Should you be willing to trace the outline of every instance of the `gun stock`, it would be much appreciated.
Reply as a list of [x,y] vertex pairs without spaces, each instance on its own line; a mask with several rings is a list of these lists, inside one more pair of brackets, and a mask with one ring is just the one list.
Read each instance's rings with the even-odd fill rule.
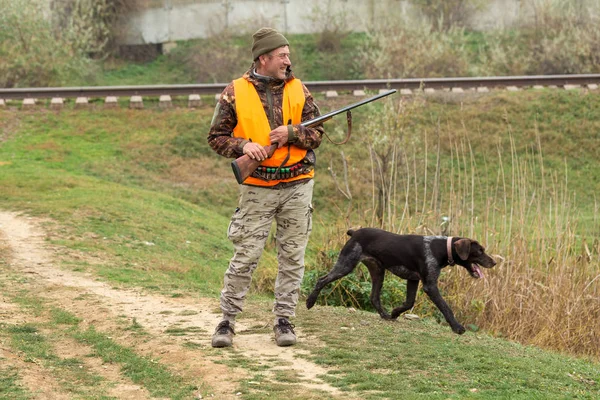
[[[239,157],[231,163],[232,168],[236,179],[239,184],[243,183],[256,169],[260,165],[261,161],[251,159],[248,155],[244,155]],[[269,157],[270,157],[277,148],[278,144],[274,143],[264,147]]]
[[[391,90],[377,95],[345,107],[320,116],[310,120],[302,122],[301,125],[307,127],[313,127],[331,119],[332,117],[341,113],[346,112],[363,105],[387,96],[397,92],[396,88]],[[246,155],[244,155],[231,162],[231,165],[235,176],[238,183],[241,184],[254,172],[261,162],[252,159]],[[277,143],[275,143],[264,147],[270,157],[277,148]]]

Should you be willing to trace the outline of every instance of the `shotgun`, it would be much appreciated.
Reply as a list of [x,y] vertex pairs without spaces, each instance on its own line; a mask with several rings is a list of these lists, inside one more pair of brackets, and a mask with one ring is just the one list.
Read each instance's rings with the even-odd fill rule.
[[[397,92],[396,88],[372,97],[320,116],[307,121],[302,122],[300,125],[307,127],[313,127],[323,123],[329,120],[336,115],[346,112],[348,113],[348,122],[350,127],[351,121],[350,110],[387,96]],[[248,155],[243,155],[232,161],[231,165],[236,179],[239,184],[242,184],[256,169],[260,165],[261,161],[251,159]],[[273,143],[264,147],[270,158],[278,146],[278,143]]]

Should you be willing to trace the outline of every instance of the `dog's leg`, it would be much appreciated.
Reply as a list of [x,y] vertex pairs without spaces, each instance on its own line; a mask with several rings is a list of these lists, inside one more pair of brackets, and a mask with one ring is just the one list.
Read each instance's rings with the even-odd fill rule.
[[423,289],[425,292],[443,314],[446,320],[450,325],[453,331],[458,334],[462,334],[465,332],[465,328],[456,320],[452,311],[441,295],[437,286],[437,280],[433,281],[424,282]]
[[387,312],[381,305],[380,299],[381,291],[383,284],[385,276],[385,269],[381,267],[377,261],[373,259],[363,259],[362,261],[367,267],[369,271],[371,277],[372,283],[372,288],[370,298],[371,303],[376,310],[382,318],[388,320],[392,318]]
[[391,318],[394,319],[398,318],[399,315],[410,309],[414,306],[415,301],[419,282],[419,280],[407,280],[407,289],[405,302],[400,306],[396,308],[392,311]]
[[330,272],[326,275],[318,279],[314,289],[307,298],[306,303],[307,308],[309,309],[313,307],[321,290],[328,284],[345,276],[352,272],[360,260],[362,249],[358,243],[350,239],[343,248],[336,263]]

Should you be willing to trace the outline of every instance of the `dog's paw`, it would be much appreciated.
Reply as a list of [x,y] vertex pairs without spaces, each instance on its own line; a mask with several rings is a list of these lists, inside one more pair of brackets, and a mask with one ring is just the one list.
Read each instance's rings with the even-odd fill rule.
[[455,333],[460,335],[464,334],[466,330],[463,326],[459,324],[451,329],[455,332]]

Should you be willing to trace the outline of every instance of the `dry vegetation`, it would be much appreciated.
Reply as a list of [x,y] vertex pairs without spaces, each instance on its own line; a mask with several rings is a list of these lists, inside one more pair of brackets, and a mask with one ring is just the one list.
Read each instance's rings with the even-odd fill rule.
[[[568,184],[567,173],[570,167],[566,161],[562,171],[547,168],[540,132],[534,128],[535,141],[526,154],[518,151],[510,116],[506,115],[504,125],[506,136],[502,138],[475,130],[466,120],[462,120],[463,129],[456,130],[438,121],[436,130],[415,135],[410,126],[424,109],[418,96],[415,101],[401,102],[395,108],[390,102],[383,113],[372,115],[361,135],[364,139],[363,161],[357,153],[347,155],[335,170],[349,169],[351,177],[349,183],[341,173],[336,174],[337,186],[349,200],[348,210],[342,210],[336,226],[330,228],[331,241],[320,244],[319,276],[330,268],[346,238],[345,231],[348,226],[375,226],[395,232],[471,237],[483,243],[498,262],[498,266],[487,272],[484,280],[468,279],[460,267],[448,268],[443,275],[441,286],[449,302],[455,306],[460,319],[468,321],[475,327],[518,341],[585,355],[599,356],[600,335],[596,327],[600,314],[600,242],[594,238],[597,233],[596,209],[593,222],[582,217],[583,207]],[[368,308],[370,286],[368,274],[359,272],[337,286],[327,302]],[[437,312],[422,292],[414,312],[433,315]],[[404,287],[394,283],[388,287],[389,302],[397,304],[403,300]],[[479,143],[491,141],[495,151],[485,151]],[[366,192],[372,199],[360,203]],[[398,279],[390,275],[389,282]]]

